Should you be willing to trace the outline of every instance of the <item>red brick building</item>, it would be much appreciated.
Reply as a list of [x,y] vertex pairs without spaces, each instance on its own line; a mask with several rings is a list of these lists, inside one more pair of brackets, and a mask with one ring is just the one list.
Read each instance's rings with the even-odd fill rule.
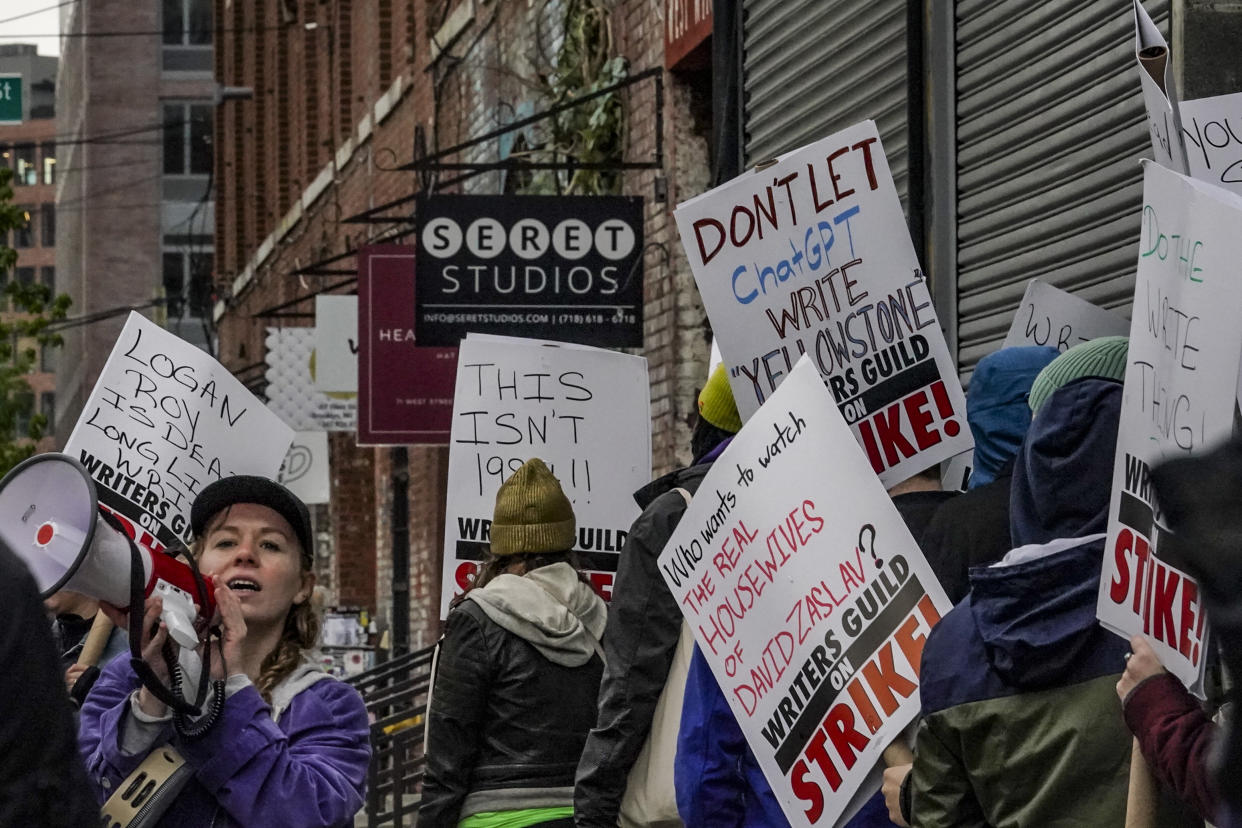
[[[705,316],[682,255],[670,213],[677,201],[707,188],[710,121],[704,74],[664,72],[665,21],[661,4],[628,0],[609,4],[571,0],[530,3],[457,0],[260,0],[216,4],[216,75],[221,85],[253,87],[255,99],[223,104],[216,126],[216,267],[221,361],[247,383],[261,384],[265,328],[278,325],[313,325],[313,294],[319,291],[352,292],[353,250],[366,242],[411,230],[409,203],[387,212],[398,220],[380,224],[347,223],[350,216],[433,187],[442,192],[498,194],[531,187],[530,173],[496,170],[451,181],[457,173],[424,174],[395,169],[421,154],[464,143],[550,106],[548,81],[564,51],[566,31],[593,14],[612,34],[599,48],[632,76],[655,67],[663,83],[663,112],[657,111],[656,82],[648,80],[621,90],[623,159],[653,165],[621,175],[619,193],[642,196],[645,204],[645,354],[650,362],[654,469],[658,473],[686,461],[695,396],[704,376],[709,345]],[[383,622],[408,620],[410,646],[430,645],[437,637],[447,451],[445,447],[357,448],[352,432],[331,437],[332,497],[329,534],[334,555],[330,575],[336,603],[374,609]],[[546,135],[537,124],[464,149],[448,162],[494,163],[540,147]],[[329,275],[298,275],[309,268],[339,271]],[[392,501],[404,490],[407,510]]]

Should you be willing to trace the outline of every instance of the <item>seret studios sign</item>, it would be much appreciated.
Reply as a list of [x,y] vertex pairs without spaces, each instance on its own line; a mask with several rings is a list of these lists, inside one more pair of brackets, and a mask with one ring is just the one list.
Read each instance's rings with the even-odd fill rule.
[[445,195],[425,197],[418,203],[416,277],[415,337],[420,346],[457,346],[468,332],[557,340],[607,348],[642,347],[643,272],[642,198],[618,196],[477,196]]

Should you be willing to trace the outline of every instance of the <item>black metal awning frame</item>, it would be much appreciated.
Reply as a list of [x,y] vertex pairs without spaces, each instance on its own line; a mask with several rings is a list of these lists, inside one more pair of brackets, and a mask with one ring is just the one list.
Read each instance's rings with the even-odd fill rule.
[[[461,172],[465,174],[435,184],[437,190],[477,175],[494,171],[564,171],[587,170],[610,171],[661,169],[664,163],[663,138],[663,69],[655,66],[584,96],[567,101],[464,142],[416,159],[394,169],[426,173]],[[608,94],[648,81],[654,81],[655,101],[655,152],[653,158],[645,161],[583,162],[572,160],[544,162],[531,162],[515,159],[493,162],[450,162],[442,160],[470,148],[548,119]],[[410,213],[387,215],[394,209],[411,203],[424,193],[417,192],[390,201],[343,219],[345,224],[383,224],[412,222]]]

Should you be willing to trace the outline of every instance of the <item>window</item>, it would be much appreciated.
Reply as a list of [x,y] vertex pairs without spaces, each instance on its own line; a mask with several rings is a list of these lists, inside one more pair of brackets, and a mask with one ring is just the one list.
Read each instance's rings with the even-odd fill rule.
[[21,226],[15,229],[13,247],[16,249],[22,249],[29,248],[34,246],[34,218],[30,211],[30,206],[18,206],[17,209],[25,216],[25,223]]
[[210,0],[163,0],[163,43],[170,46],[183,45],[203,46],[212,44],[212,10]]
[[210,173],[213,162],[212,134],[213,130],[213,107],[209,105],[177,103],[164,105],[164,173],[170,175],[206,175]]
[[45,434],[52,433],[54,429],[55,397],[55,392],[42,392],[40,395],[40,412],[46,419]]
[[14,401],[17,407],[15,415],[15,436],[19,439],[28,437],[31,418],[34,406],[34,395],[30,392],[20,392],[13,395]]
[[57,356],[59,352],[59,348],[52,346],[45,346],[40,349],[39,360],[39,370],[48,373],[53,373],[57,371],[58,367],[58,361]]
[[202,317],[210,313],[213,284],[214,254],[210,252],[192,253],[185,250],[175,251],[165,251],[163,255],[163,284],[167,303],[166,307],[169,318],[188,316]]
[[42,144],[42,158],[43,184],[48,185],[55,183],[56,145],[54,142],[46,142]]
[[38,167],[36,159],[37,151],[36,144],[20,144],[15,147],[16,161],[16,174],[14,183],[20,186],[35,186],[38,182]]
[[40,208],[41,247],[49,248],[55,246],[56,220],[55,203],[43,203]]
[[40,269],[40,284],[45,286],[55,295],[55,267],[51,266],[45,266]]
[[34,284],[35,280],[35,275],[36,269],[33,267],[19,267],[15,269],[16,280],[19,284],[27,286]]

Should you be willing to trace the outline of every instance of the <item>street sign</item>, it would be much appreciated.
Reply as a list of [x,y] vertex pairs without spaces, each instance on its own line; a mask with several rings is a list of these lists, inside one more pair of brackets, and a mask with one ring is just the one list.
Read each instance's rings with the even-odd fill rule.
[[14,125],[22,123],[23,119],[22,76],[18,74],[0,74],[0,125]]

